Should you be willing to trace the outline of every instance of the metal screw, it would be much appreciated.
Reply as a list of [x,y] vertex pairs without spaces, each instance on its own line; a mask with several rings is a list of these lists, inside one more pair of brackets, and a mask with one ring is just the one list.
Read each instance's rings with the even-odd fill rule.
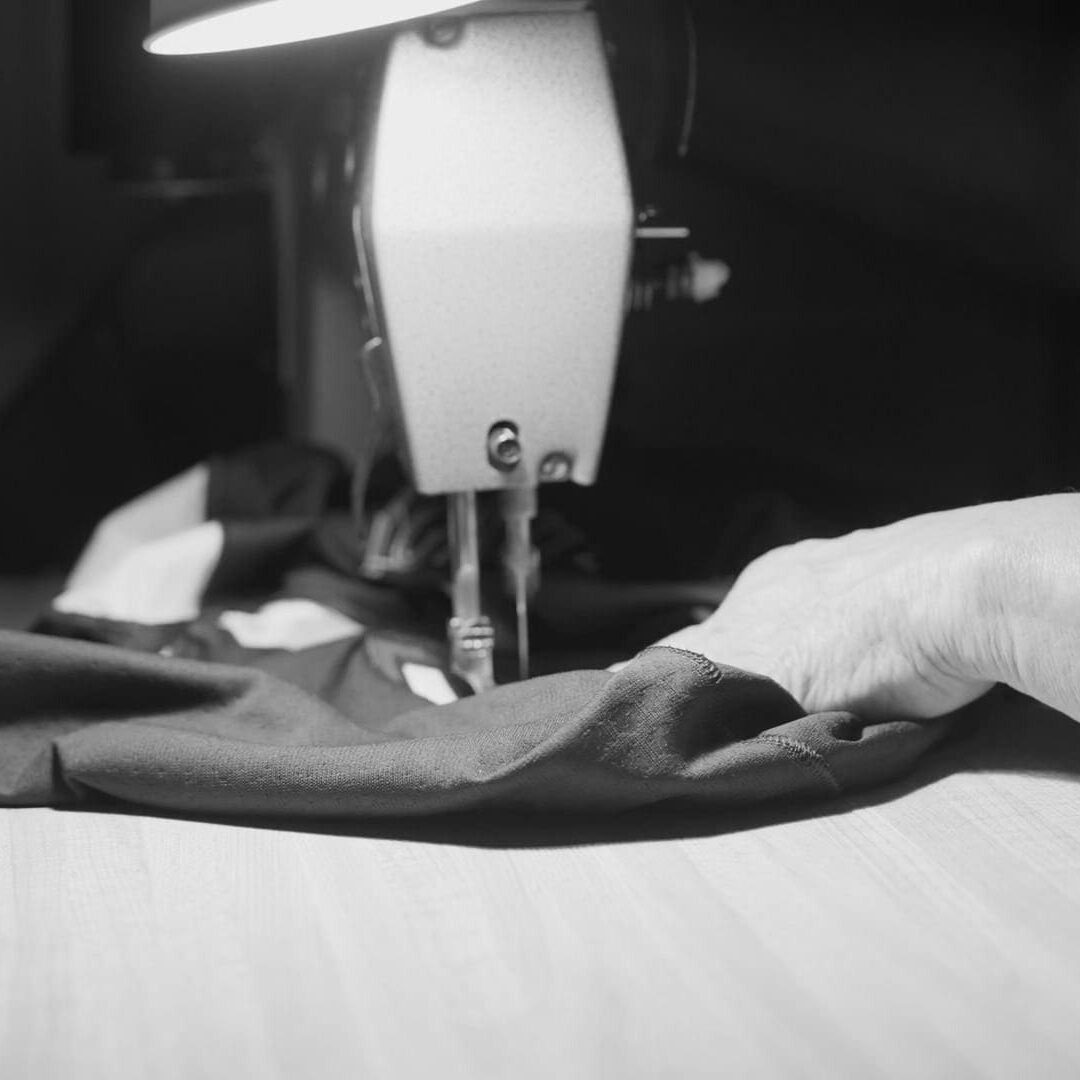
[[540,464],[539,475],[542,482],[563,482],[569,479],[572,471],[572,459],[564,452],[554,452],[547,455]]
[[496,469],[503,472],[509,472],[518,467],[523,459],[523,451],[517,427],[510,422],[501,422],[494,425],[488,433],[487,446],[489,463]]
[[428,44],[441,48],[450,48],[458,44],[464,33],[464,23],[462,19],[453,17],[430,18],[424,25],[423,35]]

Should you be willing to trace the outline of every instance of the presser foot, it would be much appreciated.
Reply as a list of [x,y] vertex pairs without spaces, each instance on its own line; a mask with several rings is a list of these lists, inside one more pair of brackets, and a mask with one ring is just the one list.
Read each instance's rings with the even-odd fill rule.
[[448,623],[448,638],[450,649],[450,662],[452,672],[464,680],[477,695],[495,687],[493,660],[495,636],[491,620],[485,616],[473,617],[452,617]]
[[451,594],[452,616],[448,623],[448,638],[451,672],[463,679],[477,695],[494,687],[494,629],[490,619],[483,614],[481,606],[480,563],[476,496],[472,491],[450,495],[448,502],[448,519],[451,561]]

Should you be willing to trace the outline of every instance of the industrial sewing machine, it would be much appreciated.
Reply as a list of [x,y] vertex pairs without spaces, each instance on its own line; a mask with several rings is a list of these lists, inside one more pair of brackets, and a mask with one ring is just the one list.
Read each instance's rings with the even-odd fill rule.
[[361,361],[377,399],[392,415],[399,448],[417,492],[448,497],[452,614],[448,629],[452,668],[478,692],[493,685],[494,630],[481,602],[477,494],[497,491],[505,527],[503,569],[515,606],[520,671],[528,672],[528,603],[540,570],[529,532],[541,483],[593,483],[602,447],[625,308],[636,222],[624,147],[598,17],[583,0],[501,0],[463,5],[430,0],[395,3],[370,0],[261,1],[151,0],[150,51],[161,53],[213,52],[322,36],[407,19],[390,40],[369,115],[363,118],[347,176],[358,295],[369,333]]

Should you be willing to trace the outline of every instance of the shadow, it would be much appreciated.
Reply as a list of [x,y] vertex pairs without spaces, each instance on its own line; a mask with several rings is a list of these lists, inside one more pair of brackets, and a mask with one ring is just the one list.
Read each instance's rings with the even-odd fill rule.
[[912,771],[891,783],[830,799],[776,801],[749,806],[703,807],[669,802],[605,816],[497,811],[468,811],[428,818],[399,818],[358,821],[248,818],[236,816],[203,816],[155,811],[114,802],[97,802],[67,809],[192,821],[235,828],[489,849],[565,848],[699,838],[732,834],[815,817],[835,816],[901,799],[957,773],[1018,773],[1072,778],[1080,784],[1080,723],[1003,688],[957,714],[953,734],[926,755]]

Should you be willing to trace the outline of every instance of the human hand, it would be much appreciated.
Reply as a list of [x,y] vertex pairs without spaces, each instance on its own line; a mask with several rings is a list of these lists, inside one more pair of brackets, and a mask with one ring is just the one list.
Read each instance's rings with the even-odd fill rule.
[[684,629],[660,643],[702,653],[714,661],[768,676],[789,691],[809,711],[848,709],[872,719],[936,716],[970,703],[1000,680],[1080,718],[1080,585],[1080,498],[1065,494],[938,512],[834,539],[806,541],[769,552],[745,568],[719,609],[702,624]]

